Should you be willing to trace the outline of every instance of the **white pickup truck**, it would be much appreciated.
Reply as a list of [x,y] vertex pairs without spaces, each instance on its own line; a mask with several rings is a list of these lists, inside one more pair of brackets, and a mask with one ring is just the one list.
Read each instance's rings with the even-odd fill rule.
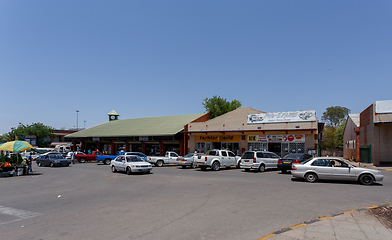
[[207,155],[201,155],[196,157],[197,166],[204,170],[208,167],[216,171],[218,171],[222,165],[222,167],[230,168],[235,165],[238,169],[240,165],[240,157],[235,155],[233,152],[226,150],[210,150],[205,154]]
[[176,163],[176,159],[180,156],[175,152],[172,152],[168,151],[165,156],[151,156],[147,157],[147,162],[148,162],[155,165],[156,166],[160,167],[164,165],[162,164],[174,164]]

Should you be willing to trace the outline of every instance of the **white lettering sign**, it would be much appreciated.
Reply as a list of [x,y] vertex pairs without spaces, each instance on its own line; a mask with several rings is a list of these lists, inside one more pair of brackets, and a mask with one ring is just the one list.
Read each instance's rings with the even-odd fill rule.
[[303,122],[316,121],[316,112],[315,110],[309,110],[311,111],[306,111],[284,112],[266,113],[252,114],[248,114],[247,117],[247,124],[273,123],[288,122]]

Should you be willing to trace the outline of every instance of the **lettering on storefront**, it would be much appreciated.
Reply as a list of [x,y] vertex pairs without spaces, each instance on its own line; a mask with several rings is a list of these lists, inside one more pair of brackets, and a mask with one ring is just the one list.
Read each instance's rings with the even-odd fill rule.
[[229,135],[221,136],[207,135],[205,136],[196,136],[196,142],[238,142],[239,140],[239,136],[237,135]]
[[139,141],[148,141],[149,139],[149,137],[147,136],[143,136],[145,137],[139,137]]
[[248,142],[305,142],[305,135],[303,134],[288,134],[286,135],[249,135],[248,138]]
[[247,124],[273,123],[286,122],[303,122],[316,121],[316,111],[312,110],[308,111],[284,112],[264,113],[252,114],[248,114],[247,119]]

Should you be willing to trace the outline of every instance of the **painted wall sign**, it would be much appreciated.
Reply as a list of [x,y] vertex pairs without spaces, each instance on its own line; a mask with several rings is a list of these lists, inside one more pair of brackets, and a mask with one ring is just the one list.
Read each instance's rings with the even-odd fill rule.
[[273,123],[288,122],[303,122],[316,121],[316,111],[314,110],[308,110],[310,111],[306,111],[284,112],[266,113],[252,114],[248,114],[247,117],[247,124]]
[[196,136],[195,139],[196,142],[238,142],[239,140],[239,135],[223,135],[219,136],[207,135],[205,136]]
[[139,141],[149,141],[149,137],[147,136],[142,136],[144,137],[139,137]]
[[286,135],[249,135],[248,138],[248,142],[305,142],[305,135],[303,134],[288,134]]

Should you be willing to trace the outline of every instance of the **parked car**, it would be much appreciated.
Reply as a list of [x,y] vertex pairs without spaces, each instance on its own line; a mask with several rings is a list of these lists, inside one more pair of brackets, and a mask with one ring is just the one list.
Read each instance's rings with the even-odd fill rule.
[[317,158],[312,158],[302,162],[302,163],[292,165],[292,176],[296,178],[303,178],[309,182],[314,182],[318,180],[337,180],[354,181],[358,181],[364,185],[371,185],[375,181],[383,181],[383,176],[380,171],[367,168],[356,167],[338,158],[316,157]]
[[39,167],[46,166],[54,167],[55,166],[68,166],[72,163],[71,162],[70,160],[65,158],[59,153],[47,153],[42,155],[36,159],[36,162]]
[[144,154],[140,152],[121,152],[121,155],[134,155],[138,156],[142,159],[147,162],[147,157],[148,159],[147,155]]
[[112,172],[122,171],[123,172],[127,172],[125,173],[130,174],[133,172],[140,172],[149,173],[152,169],[152,165],[149,163],[144,161],[139,156],[133,155],[124,156],[126,155],[120,155],[115,158],[115,159],[111,161],[111,168]]
[[279,159],[279,156],[272,152],[264,151],[245,151],[241,158],[240,167],[246,171],[255,170],[262,172],[266,171],[264,170],[266,169],[273,168],[277,168],[277,164]]
[[[71,159],[71,153],[73,152],[68,152],[65,158],[70,159]],[[82,152],[77,151],[73,153],[75,153],[76,156],[76,154],[81,155],[85,154]]]
[[182,166],[182,168],[186,168],[188,166],[192,168],[196,168],[197,166],[197,165],[195,157],[196,157],[203,154],[197,153],[190,153],[181,158],[181,156],[176,159],[176,164],[180,166]]
[[175,152],[168,151],[165,156],[149,156],[148,158],[148,162],[155,165],[156,166],[160,167],[164,165],[162,164],[174,164],[176,163],[176,159],[180,156]]
[[295,163],[299,163],[308,159],[312,158],[312,156],[308,154],[302,153],[304,154],[299,153],[295,153],[293,154],[289,154],[278,160],[277,168],[283,172],[281,173],[285,173],[288,171],[292,170],[292,164]]
[[226,150],[220,150],[214,149],[216,150],[209,150],[206,154],[200,155],[195,158],[197,165],[202,169],[200,170],[205,170],[208,168],[210,168],[215,171],[219,171],[221,167],[231,168],[231,167],[235,166],[239,167],[240,157],[235,155],[233,152]]

